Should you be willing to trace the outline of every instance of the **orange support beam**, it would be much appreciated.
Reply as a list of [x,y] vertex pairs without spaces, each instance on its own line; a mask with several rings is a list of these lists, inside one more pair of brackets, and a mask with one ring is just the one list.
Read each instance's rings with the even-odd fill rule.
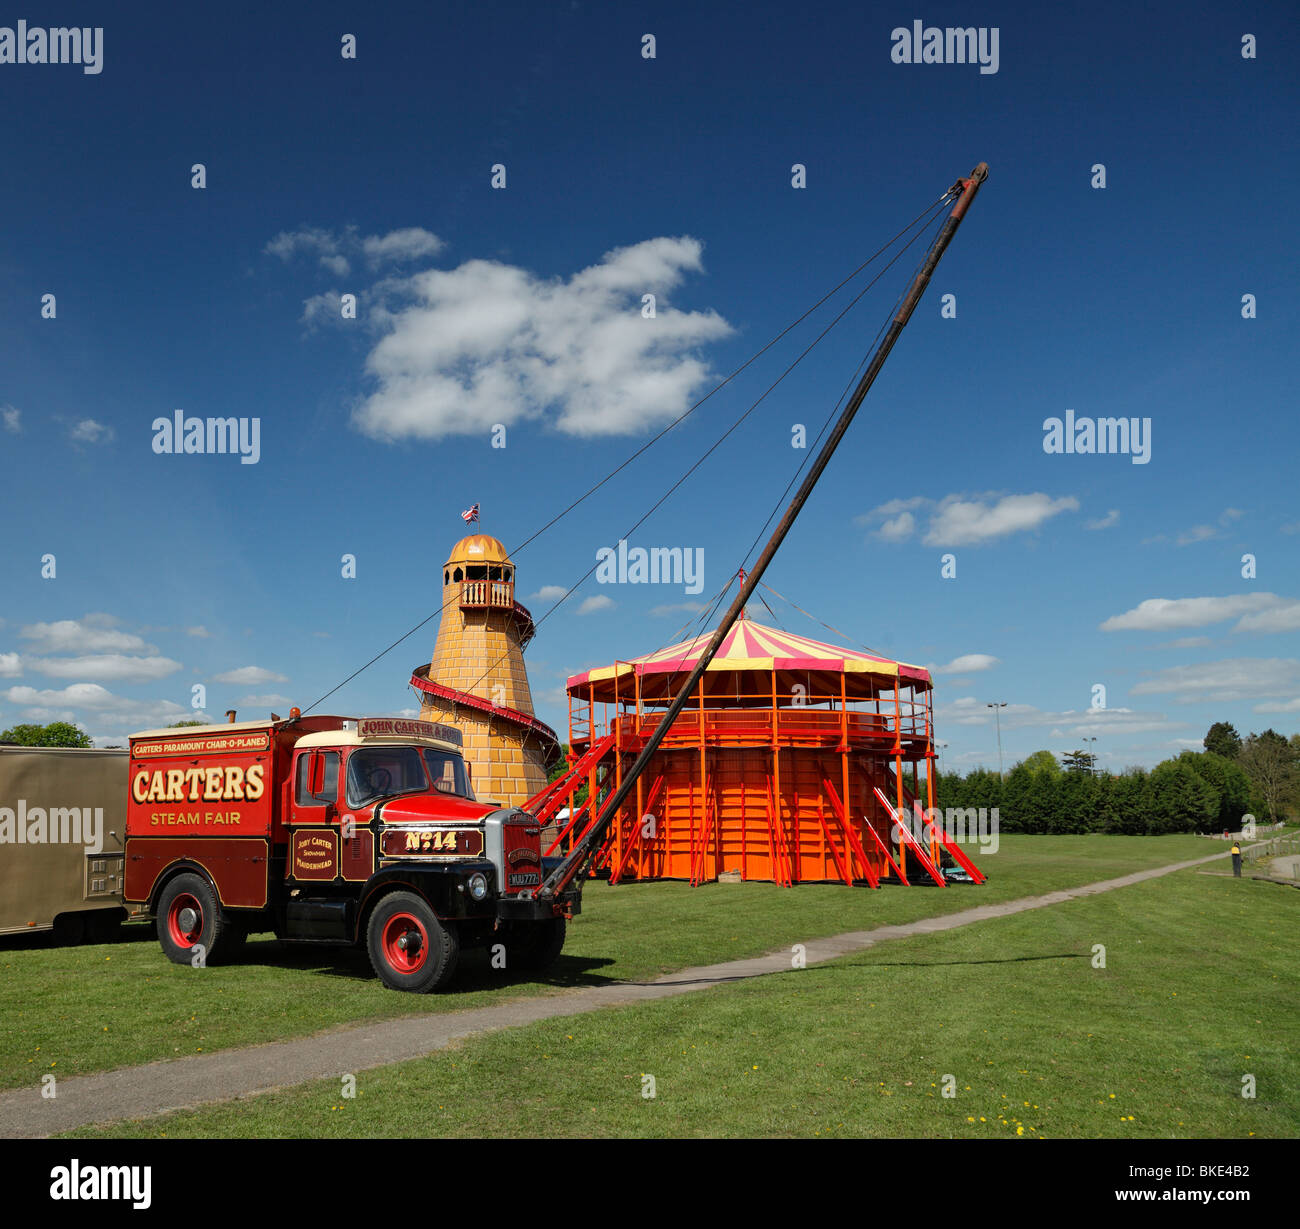
[[857,857],[872,888],[879,888],[879,878],[867,857],[866,853],[852,825],[851,819],[829,778],[824,778],[824,788],[831,803],[833,812],[841,824],[848,846]]

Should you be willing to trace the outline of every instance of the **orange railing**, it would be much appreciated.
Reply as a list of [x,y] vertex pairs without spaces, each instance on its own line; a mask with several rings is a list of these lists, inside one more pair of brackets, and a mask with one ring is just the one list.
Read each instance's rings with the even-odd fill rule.
[[[927,695],[905,687],[899,696],[890,690],[871,700],[848,700],[841,695],[801,694],[793,705],[783,692],[755,694],[705,695],[703,712],[695,698],[678,717],[662,744],[669,747],[699,746],[702,720],[705,743],[715,746],[767,744],[824,746],[845,744],[879,746],[897,738],[910,742],[926,742],[930,735],[930,714]],[[615,731],[624,739],[648,738],[662,720],[662,710],[648,705],[629,679],[626,696],[620,694],[616,703],[594,700],[575,691],[569,695],[570,742],[581,746]]]

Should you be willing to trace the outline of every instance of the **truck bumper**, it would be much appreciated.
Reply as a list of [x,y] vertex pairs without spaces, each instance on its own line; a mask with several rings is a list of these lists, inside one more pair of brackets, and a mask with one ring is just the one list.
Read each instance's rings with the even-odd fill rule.
[[542,921],[557,917],[571,917],[581,913],[581,892],[570,890],[553,899],[545,900],[523,899],[516,897],[502,897],[497,900],[497,918],[502,921]]

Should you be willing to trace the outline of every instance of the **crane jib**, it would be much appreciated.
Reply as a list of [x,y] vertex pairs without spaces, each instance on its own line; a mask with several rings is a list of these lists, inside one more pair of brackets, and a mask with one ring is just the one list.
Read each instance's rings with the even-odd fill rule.
[[599,816],[562,862],[535,891],[537,899],[552,899],[579,875],[683,707],[742,611],[841,441],[895,343],[925,291],[934,270],[988,174],[987,163],[980,162],[969,175],[954,182],[947,195],[957,198],[906,292],[895,315],[848,402],[809,471],[702,654],[631,767],[602,808]]

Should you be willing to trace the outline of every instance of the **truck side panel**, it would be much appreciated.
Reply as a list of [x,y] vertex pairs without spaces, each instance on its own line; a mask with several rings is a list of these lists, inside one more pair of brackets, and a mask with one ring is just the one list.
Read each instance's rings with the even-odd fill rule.
[[163,871],[177,863],[204,871],[214,884],[222,905],[233,908],[262,908],[267,902],[269,844],[263,839],[222,837],[200,838],[188,837],[133,838],[127,855],[125,893],[127,900],[151,903],[155,885]]
[[[0,934],[48,930],[59,915],[110,909],[122,914],[122,841],[125,833],[128,759],[125,751],[48,748],[0,748]],[[88,823],[98,825],[100,852],[90,852],[84,842]],[[67,810],[77,809],[77,824],[73,824]],[[44,818],[39,826],[34,823],[34,812]],[[79,840],[50,839],[64,836],[83,837]],[[98,822],[92,818],[95,810],[103,812]],[[61,813],[51,822],[51,812]]]

